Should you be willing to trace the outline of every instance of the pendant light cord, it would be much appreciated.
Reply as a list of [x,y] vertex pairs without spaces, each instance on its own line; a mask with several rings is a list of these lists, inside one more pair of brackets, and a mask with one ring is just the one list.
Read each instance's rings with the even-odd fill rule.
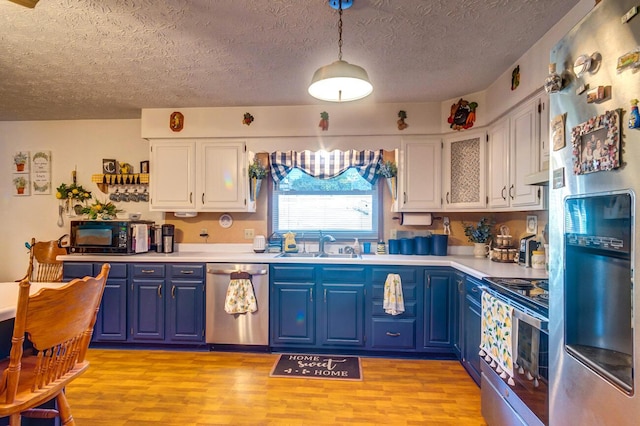
[[339,36],[338,44],[339,48],[339,54],[338,59],[342,61],[342,43],[343,45],[342,36],[342,27],[343,29],[342,16],[343,12],[342,5],[342,0],[339,0],[339,20],[338,24]]

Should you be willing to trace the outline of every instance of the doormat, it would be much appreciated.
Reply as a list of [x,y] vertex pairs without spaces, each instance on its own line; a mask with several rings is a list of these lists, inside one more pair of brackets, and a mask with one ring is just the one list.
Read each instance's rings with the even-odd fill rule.
[[325,379],[343,380],[362,381],[362,376],[360,358],[356,356],[320,355],[296,354],[281,354],[275,364],[270,374],[270,377],[287,377],[302,378]]

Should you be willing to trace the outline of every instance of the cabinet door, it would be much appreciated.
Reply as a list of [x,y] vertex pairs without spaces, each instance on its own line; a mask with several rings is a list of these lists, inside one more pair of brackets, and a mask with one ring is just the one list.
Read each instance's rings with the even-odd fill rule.
[[321,328],[320,335],[322,340],[321,344],[326,345],[349,346],[364,346],[364,299],[365,295],[364,284],[321,284],[322,293],[320,314],[318,316],[318,323]]
[[400,211],[425,211],[441,208],[442,203],[441,196],[441,161],[442,143],[439,138],[402,138],[399,165],[399,180],[398,203]]
[[464,340],[463,365],[478,385],[480,382],[480,361],[479,348],[481,337],[481,305],[479,299],[480,292],[478,288],[479,282],[467,277],[463,314],[464,320]]
[[151,340],[160,341],[164,340],[165,336],[164,317],[165,319],[164,302],[164,294],[165,290],[164,279],[139,279],[133,278],[131,286],[132,291],[131,298],[130,314],[131,326],[131,336],[134,341],[140,340],[149,341]]
[[150,182],[149,186],[150,196],[150,202],[149,206],[151,211],[194,211],[196,206],[195,193],[195,141],[151,141],[150,146]]
[[486,133],[482,131],[462,132],[444,139],[444,182],[443,186],[445,209],[461,209],[482,208],[486,207]]
[[528,175],[539,171],[540,150],[539,146],[540,117],[538,111],[538,98],[528,102],[517,109],[511,114],[510,135],[510,174],[511,184],[510,188],[511,206],[516,207],[537,206],[540,202],[540,194],[539,187],[526,184],[524,178]]
[[[112,263],[108,278],[105,287],[100,308],[97,315],[96,324],[94,328],[93,341],[125,341],[127,337],[127,264],[123,263]],[[95,277],[100,271],[103,263],[94,263],[92,273]]]
[[204,342],[204,282],[201,280],[182,280],[174,279],[169,282],[169,294],[166,298],[167,308],[167,316],[166,320],[167,330],[167,340],[170,342]]
[[428,269],[425,271],[424,322],[424,348],[452,348],[453,300],[454,291],[451,282],[451,274],[449,270],[435,269]]
[[272,291],[271,304],[272,308],[270,312],[272,324],[272,344],[294,344],[311,345],[315,344],[315,322],[314,293],[315,283],[285,283],[277,282],[272,284],[271,291]]
[[465,291],[465,276],[462,272],[454,271],[452,275],[454,289],[453,312],[453,326],[452,330],[453,348],[458,359],[462,359],[464,348],[464,315],[463,315]]
[[246,189],[248,182],[248,177],[245,172],[245,142],[229,142],[209,141],[199,143],[198,148],[198,184],[197,209],[205,211],[247,211]]
[[508,208],[510,205],[510,195],[513,191],[510,185],[510,158],[509,139],[510,135],[509,118],[505,117],[494,124],[489,130],[489,155],[488,198],[489,208],[493,209],[498,208]]

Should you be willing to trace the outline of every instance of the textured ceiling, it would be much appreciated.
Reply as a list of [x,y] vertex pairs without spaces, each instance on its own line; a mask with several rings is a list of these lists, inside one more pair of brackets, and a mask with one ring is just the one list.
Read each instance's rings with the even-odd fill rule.
[[[141,108],[288,105],[319,104],[306,91],[314,70],[337,59],[337,13],[323,0],[41,0],[34,10],[4,0],[0,0],[0,120],[139,118]],[[374,94],[360,102],[416,102],[441,101],[487,88],[552,26],[576,4],[579,0],[354,0],[354,6],[343,13],[343,60],[365,67],[374,86]]]

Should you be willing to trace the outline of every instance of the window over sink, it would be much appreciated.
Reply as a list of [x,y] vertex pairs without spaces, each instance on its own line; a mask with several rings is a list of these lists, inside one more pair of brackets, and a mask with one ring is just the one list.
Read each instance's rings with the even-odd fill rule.
[[290,231],[300,234],[317,235],[318,231],[332,235],[337,239],[379,239],[380,201],[381,197],[376,174],[381,155],[378,151],[358,151],[308,152],[296,153],[291,151],[287,153],[273,153],[271,157],[272,175],[274,179],[272,195],[272,207],[271,224],[272,232],[283,233]]

